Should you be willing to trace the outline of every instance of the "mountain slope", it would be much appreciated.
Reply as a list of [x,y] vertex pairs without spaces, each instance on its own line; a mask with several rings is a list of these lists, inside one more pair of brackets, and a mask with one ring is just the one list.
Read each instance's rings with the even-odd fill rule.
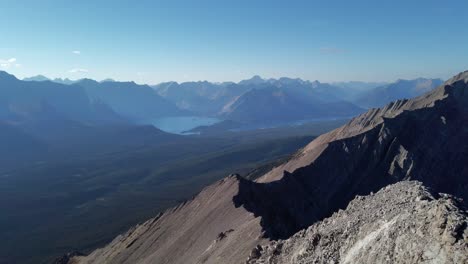
[[150,87],[146,85],[139,85],[133,82],[115,82],[111,81],[99,82],[88,79],[84,79],[75,83],[84,88],[86,92],[92,100],[103,103],[109,106],[120,115],[129,119],[139,121],[146,120],[166,116],[173,116],[181,114],[181,111],[174,105],[160,96]]
[[286,87],[288,88],[277,87],[269,85],[253,89],[243,94],[227,105],[223,108],[220,114],[223,118],[240,122],[272,123],[316,118],[320,119],[344,117],[349,117],[360,113],[364,110],[356,106],[351,103],[343,101],[327,101],[322,99],[315,90],[310,90],[302,88]]
[[237,85],[232,83],[228,83],[216,84],[205,81],[203,82],[187,82],[179,84],[175,82],[163,83],[152,87],[161,95],[161,96],[177,105],[180,108],[202,115],[208,115],[212,116],[219,112],[225,104],[232,100],[246,91],[249,87]]
[[[205,263],[215,263],[227,259],[239,259],[238,255],[241,255],[256,245],[255,239],[259,236],[261,230],[259,219],[248,213],[242,208],[236,208],[232,202],[232,197],[238,192],[239,184],[236,176],[231,176],[203,190],[195,199],[168,211],[132,229],[125,234],[118,237],[107,247],[96,251],[85,258],[79,258],[79,263],[155,263]],[[246,243],[238,243],[242,240]]]
[[111,122],[109,123],[123,122],[123,119],[106,106],[102,104],[93,103],[88,96],[82,87],[74,85],[64,85],[48,81],[23,81],[19,80],[15,77],[4,72],[0,72],[0,119],[16,122],[46,120],[72,120],[82,122]]
[[[266,245],[269,240],[285,239],[344,208],[358,195],[367,195],[399,181],[416,180],[435,191],[447,193],[468,200],[468,153],[468,71],[456,76],[433,91],[415,99],[396,101],[381,109],[373,109],[353,119],[346,125],[321,136],[297,153],[292,159],[269,172],[254,182],[235,176],[231,176],[206,188],[192,200],[142,224],[117,238],[109,245],[93,252],[88,256],[72,258],[71,263],[187,263],[188,258],[197,263],[244,263],[250,257],[258,257],[261,250],[253,245]],[[457,235],[466,231],[466,225],[460,225]],[[333,251],[326,262],[330,262],[337,253]],[[455,245],[450,250],[463,254]],[[404,217],[404,207],[396,214]],[[378,207],[387,206],[386,202],[379,202]],[[371,220],[386,220],[380,214],[378,219]],[[466,222],[466,216],[462,216],[462,220]],[[355,247],[360,245],[351,241]]]

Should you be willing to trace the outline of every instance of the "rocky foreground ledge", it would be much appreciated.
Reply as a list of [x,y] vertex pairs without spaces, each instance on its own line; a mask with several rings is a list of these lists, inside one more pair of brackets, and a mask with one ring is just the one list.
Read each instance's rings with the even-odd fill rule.
[[467,212],[460,201],[450,195],[433,193],[419,182],[413,181],[404,181],[386,187],[375,194],[367,196],[357,196],[348,206],[346,210],[342,210],[285,240],[274,241],[265,246],[258,246],[251,253],[247,263],[269,263],[273,264],[280,263],[385,263],[468,263],[468,223]]

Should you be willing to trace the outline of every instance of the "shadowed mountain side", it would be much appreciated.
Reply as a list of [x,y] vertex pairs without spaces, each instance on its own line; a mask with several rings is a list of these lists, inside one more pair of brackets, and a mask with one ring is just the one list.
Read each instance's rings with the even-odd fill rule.
[[[454,104],[448,97],[445,101],[436,102],[435,107],[403,112],[398,117],[385,119],[383,123],[362,134],[352,137],[330,142],[326,148],[311,164],[297,169],[290,173],[286,171],[280,180],[267,183],[257,183],[244,180],[240,181],[239,193],[232,199],[237,206],[243,206],[249,211],[262,218],[261,224],[266,236],[271,239],[283,239],[340,209],[344,208],[357,195],[366,195],[392,183],[403,180],[420,180],[424,185],[441,192],[449,193],[467,200],[468,181],[466,167],[468,160],[467,148],[460,148],[460,142],[466,142],[467,137],[468,119],[454,107],[447,107]],[[450,141],[441,141],[440,137],[448,137]]]
[[11,75],[5,72],[0,71],[0,117],[3,121],[24,122],[51,120],[71,120],[86,123],[124,123],[127,121],[117,114],[110,108],[99,101],[91,100],[83,88],[76,85],[65,85],[47,81],[22,81]]
[[118,114],[126,118],[139,121],[166,116],[176,116],[187,112],[179,109],[172,103],[158,95],[157,92],[147,85],[139,85],[133,82],[119,82],[111,81],[99,82],[89,79],[83,79],[75,83],[77,85],[83,87],[89,97],[93,100],[102,102],[108,105]]

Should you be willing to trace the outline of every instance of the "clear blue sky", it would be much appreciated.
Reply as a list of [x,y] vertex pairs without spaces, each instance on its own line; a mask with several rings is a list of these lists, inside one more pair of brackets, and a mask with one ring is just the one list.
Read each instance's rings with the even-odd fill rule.
[[74,79],[86,77],[97,79],[112,78],[119,80],[134,80],[141,83],[156,83],[169,80],[182,81],[192,80],[235,81],[257,74],[267,78],[284,76],[323,81],[361,80],[368,81],[388,81],[400,78],[429,77],[448,77],[460,71],[468,69],[468,1],[408,1],[312,1],[246,1],[242,0],[230,1],[84,1],[20,1],[2,0],[0,4],[0,68],[21,77],[43,74],[50,77],[68,77]]

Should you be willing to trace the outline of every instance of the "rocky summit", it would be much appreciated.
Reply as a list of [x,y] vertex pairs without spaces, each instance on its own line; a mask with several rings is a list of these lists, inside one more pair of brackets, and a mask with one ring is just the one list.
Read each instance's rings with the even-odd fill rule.
[[194,198],[143,223],[116,238],[108,245],[85,256],[72,257],[68,263],[318,263],[466,263],[468,254],[466,202],[468,198],[468,91],[468,72],[462,72],[434,90],[417,98],[395,101],[380,109],[373,109],[353,119],[346,125],[319,137],[295,154],[293,158],[254,181],[232,175],[206,188]]
[[409,181],[403,181],[386,187],[375,194],[371,194],[367,196],[357,196],[348,206],[345,210],[340,210],[329,217],[296,234],[292,237],[286,240],[273,241],[265,246],[259,246],[252,250],[248,263],[344,263],[468,263],[468,231],[466,227],[468,223],[466,211],[461,207],[461,202],[451,195],[433,193],[419,182]]

